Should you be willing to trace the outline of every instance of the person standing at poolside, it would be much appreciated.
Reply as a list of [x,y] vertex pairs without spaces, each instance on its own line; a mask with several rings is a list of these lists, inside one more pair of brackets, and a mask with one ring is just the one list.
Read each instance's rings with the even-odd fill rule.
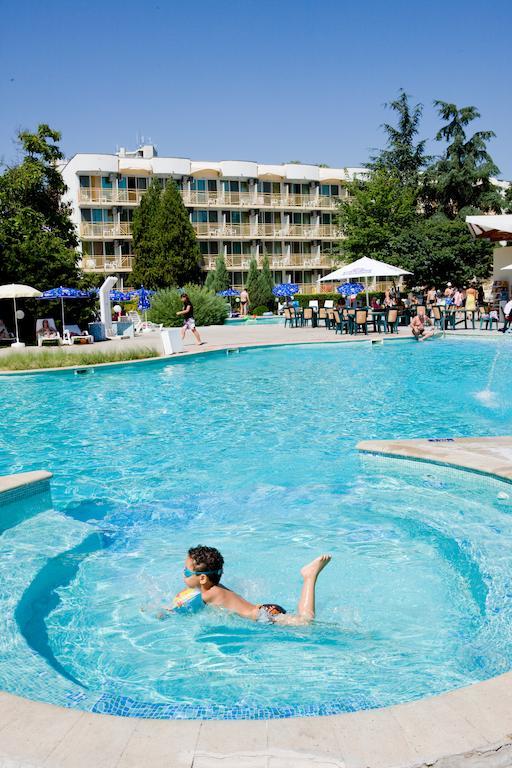
[[478,293],[474,286],[470,286],[466,292],[466,297],[465,308],[466,310],[475,311],[476,309],[476,304]]
[[177,316],[182,316],[184,321],[181,333],[182,341],[185,337],[186,331],[190,330],[193,334],[196,340],[196,345],[200,345],[203,343],[196,328],[193,307],[189,297],[185,292],[180,296],[183,306],[183,310],[176,312]]
[[246,316],[248,312],[249,300],[249,295],[247,289],[243,288],[240,294],[241,314],[242,316]]

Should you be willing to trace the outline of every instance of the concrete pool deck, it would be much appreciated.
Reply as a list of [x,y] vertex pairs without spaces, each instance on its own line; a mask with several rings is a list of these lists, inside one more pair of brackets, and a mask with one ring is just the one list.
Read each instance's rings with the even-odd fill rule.
[[[505,768],[512,765],[512,671],[498,677],[438,696],[385,708],[332,716],[251,721],[192,721],[146,720],[99,715],[32,701],[0,692],[0,768],[307,768],[460,768]],[[512,437],[494,438],[464,438],[441,442],[418,440],[364,441],[357,446],[362,452],[434,462],[490,474],[508,481],[512,481]],[[301,333],[297,343],[331,340],[323,329],[283,329],[269,338],[263,331],[273,331],[277,326],[258,328],[257,338],[248,339],[236,332],[221,341],[212,328],[208,346],[199,349],[288,342],[291,334]],[[0,494],[48,478],[48,473],[25,473],[0,479]]]

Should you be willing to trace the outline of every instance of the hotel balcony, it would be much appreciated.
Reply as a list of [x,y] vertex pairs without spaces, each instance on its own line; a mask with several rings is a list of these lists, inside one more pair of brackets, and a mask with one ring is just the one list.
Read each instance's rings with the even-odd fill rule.
[[84,205],[111,204],[132,204],[136,205],[140,204],[141,199],[147,190],[131,189],[120,189],[84,188],[80,188],[79,193],[79,203]]
[[255,192],[224,192],[190,191],[184,190],[182,195],[185,206],[209,207],[214,208],[237,207],[245,208],[298,209],[336,210],[340,197],[292,194],[267,194]]
[[84,272],[100,272],[104,273],[113,272],[130,272],[133,267],[133,256],[99,256],[85,255],[82,260],[81,266]]
[[[286,194],[267,194],[255,192],[215,192],[183,190],[181,193],[185,206],[200,207],[223,208],[227,207],[244,208],[280,209],[335,210],[340,199],[348,199],[347,195],[340,197],[318,195]],[[78,197],[80,205],[138,205],[146,191],[141,189],[108,189],[92,188],[80,188]]]
[[336,240],[342,237],[340,230],[333,224],[320,225],[302,224],[270,224],[250,223],[238,224],[216,223],[206,223],[194,222],[193,224],[196,234],[199,238],[248,239],[254,238],[285,239],[329,239]]
[[130,222],[117,222],[99,223],[81,222],[80,227],[80,237],[88,239],[99,239],[103,240],[132,237],[132,226]]
[[[327,254],[281,254],[279,255],[269,255],[269,266],[271,270],[300,269],[332,269],[333,257]],[[226,266],[228,270],[249,270],[250,261],[253,257],[247,254],[224,255]],[[203,268],[207,271],[215,270],[217,256],[213,257],[205,257],[203,264]],[[262,266],[263,255],[260,254],[257,259],[259,268]]]

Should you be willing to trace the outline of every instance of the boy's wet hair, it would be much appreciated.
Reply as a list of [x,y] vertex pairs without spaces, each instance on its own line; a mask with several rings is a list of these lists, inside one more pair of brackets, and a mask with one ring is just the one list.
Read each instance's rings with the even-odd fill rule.
[[224,564],[224,560],[221,554],[216,548],[199,545],[188,550],[188,556],[192,559],[196,571],[218,571],[218,573],[211,573],[208,577],[213,585],[219,584]]

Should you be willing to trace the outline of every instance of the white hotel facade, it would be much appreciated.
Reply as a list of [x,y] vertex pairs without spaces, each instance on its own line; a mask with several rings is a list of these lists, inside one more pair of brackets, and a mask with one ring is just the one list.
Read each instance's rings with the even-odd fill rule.
[[122,149],[116,154],[77,154],[61,166],[75,225],[79,234],[83,272],[117,275],[121,285],[129,286],[133,260],[132,225],[133,213],[154,178],[163,186],[172,178],[178,185],[198,239],[202,257],[202,269],[207,272],[215,268],[216,257],[223,254],[234,287],[241,288],[245,283],[251,258],[255,256],[259,264],[266,252],[275,282],[297,282],[305,293],[318,291],[318,278],[328,273],[333,267],[332,248],[341,237],[336,225],[337,202],[348,196],[347,182],[366,176],[365,168],[328,168],[300,164],[264,165],[253,162],[235,161],[211,162],[158,156],[154,147],[148,144],[130,153]]

